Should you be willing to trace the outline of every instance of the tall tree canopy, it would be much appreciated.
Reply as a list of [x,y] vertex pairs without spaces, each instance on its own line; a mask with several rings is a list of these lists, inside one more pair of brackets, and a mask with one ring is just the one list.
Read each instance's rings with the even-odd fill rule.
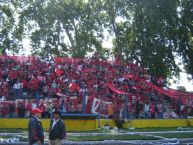
[[2,54],[7,54],[7,50],[13,50],[13,52],[17,52],[22,48],[21,45],[22,36],[23,32],[21,32],[22,28],[23,27],[19,27],[20,24],[18,24],[17,19],[18,7],[18,3],[14,1],[12,2],[4,0],[2,0],[0,3],[0,50]]
[[33,53],[43,55],[48,54],[52,54],[56,56],[65,56],[80,57],[84,57],[87,53],[92,52],[95,50],[99,53],[102,51],[101,38],[102,40],[102,29],[96,20],[94,20],[98,18],[98,13],[96,7],[98,3],[89,2],[85,2],[81,0],[43,0],[45,1],[39,0],[40,1],[31,2],[31,4],[25,12],[25,19],[32,23],[32,21],[37,28],[33,29],[30,36],[32,41],[31,45],[33,49]]
[[178,32],[177,38],[176,40],[177,48],[176,50],[179,55],[182,56],[185,67],[185,68],[189,74],[193,75],[193,1],[191,0],[181,0],[179,4],[179,9],[180,9],[178,13],[179,17],[179,23],[178,23],[176,31]]
[[173,43],[175,40],[177,21],[178,16],[176,12],[178,5],[177,0],[169,0],[171,1],[163,0],[155,0],[137,1],[133,0],[132,2],[133,16],[133,20],[132,25],[130,29],[128,29],[128,37],[129,41],[125,41],[130,43],[128,48],[126,45],[126,53],[128,50],[130,54],[132,54],[131,58],[136,60],[144,67],[148,68],[151,74],[158,76],[162,76],[165,78],[171,75],[171,73],[176,73],[178,70],[174,57],[174,53],[176,48]]
[[[124,61],[136,62],[149,71],[152,75],[159,76],[166,78],[173,75],[177,75],[179,70],[176,59],[181,58],[188,73],[192,74],[193,70],[193,0],[36,0],[32,1],[28,0],[19,0],[7,1],[3,0],[0,6],[0,41],[0,47],[3,54],[7,50],[11,50],[16,52],[22,47],[19,47],[23,39],[26,37],[31,41],[32,54],[44,57],[56,56],[75,57],[84,57],[96,52],[100,58],[107,59],[111,52],[115,57],[119,57]],[[103,44],[108,38],[113,40],[113,49],[106,49]]]

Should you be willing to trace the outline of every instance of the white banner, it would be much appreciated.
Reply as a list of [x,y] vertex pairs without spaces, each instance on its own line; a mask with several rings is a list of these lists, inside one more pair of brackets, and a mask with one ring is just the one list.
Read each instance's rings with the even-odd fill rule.
[[100,103],[100,99],[98,99],[94,98],[94,99],[91,112],[94,114],[99,114],[99,112],[97,112],[98,107],[99,109]]
[[99,99],[94,98],[94,99],[91,112],[94,114],[98,114],[102,112],[99,112],[100,108],[98,108],[102,105],[103,110],[105,107],[105,111],[107,109],[107,105],[111,104],[112,102],[103,101]]

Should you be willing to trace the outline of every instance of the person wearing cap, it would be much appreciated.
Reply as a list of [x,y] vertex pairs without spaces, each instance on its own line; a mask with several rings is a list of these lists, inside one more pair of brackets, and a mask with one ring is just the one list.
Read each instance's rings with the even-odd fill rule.
[[32,116],[29,121],[28,126],[28,133],[29,145],[43,145],[44,141],[44,133],[42,124],[40,120],[42,111],[40,109],[36,108],[37,109],[33,109],[32,112]]
[[54,118],[52,119],[50,123],[49,136],[49,141],[50,139],[49,145],[61,145],[62,141],[66,136],[65,124],[64,123],[60,116],[61,116],[60,112],[57,110],[56,110],[52,113],[54,114]]

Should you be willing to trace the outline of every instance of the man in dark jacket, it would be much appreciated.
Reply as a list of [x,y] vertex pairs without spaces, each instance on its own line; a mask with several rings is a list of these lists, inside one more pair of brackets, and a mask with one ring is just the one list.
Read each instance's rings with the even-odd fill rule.
[[42,111],[41,110],[36,108],[37,109],[33,109],[32,112],[32,116],[29,121],[28,126],[28,131],[29,145],[43,145],[44,141],[44,136],[42,124],[40,120]]
[[56,110],[56,111],[53,112],[54,116],[55,117],[51,120],[50,124],[49,135],[49,139],[50,141],[49,145],[61,145],[61,141],[66,137],[65,125],[63,121],[60,117],[61,113],[60,115],[60,112]]
[[20,118],[24,118],[25,116],[25,111],[26,111],[25,107],[23,103],[20,103],[18,107],[18,117]]

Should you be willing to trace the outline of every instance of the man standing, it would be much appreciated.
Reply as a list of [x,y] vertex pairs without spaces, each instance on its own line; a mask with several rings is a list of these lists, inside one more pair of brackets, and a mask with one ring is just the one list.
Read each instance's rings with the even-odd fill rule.
[[54,118],[51,120],[50,125],[49,134],[49,138],[50,142],[49,145],[61,145],[61,141],[66,137],[65,125],[63,121],[60,117],[60,115],[61,115],[59,111],[56,110],[52,113],[54,114]]
[[43,145],[44,141],[44,137],[43,128],[42,124],[40,120],[42,111],[40,109],[36,108],[37,109],[33,109],[32,112],[32,116],[30,120],[29,119],[28,127],[28,131],[29,145]]

